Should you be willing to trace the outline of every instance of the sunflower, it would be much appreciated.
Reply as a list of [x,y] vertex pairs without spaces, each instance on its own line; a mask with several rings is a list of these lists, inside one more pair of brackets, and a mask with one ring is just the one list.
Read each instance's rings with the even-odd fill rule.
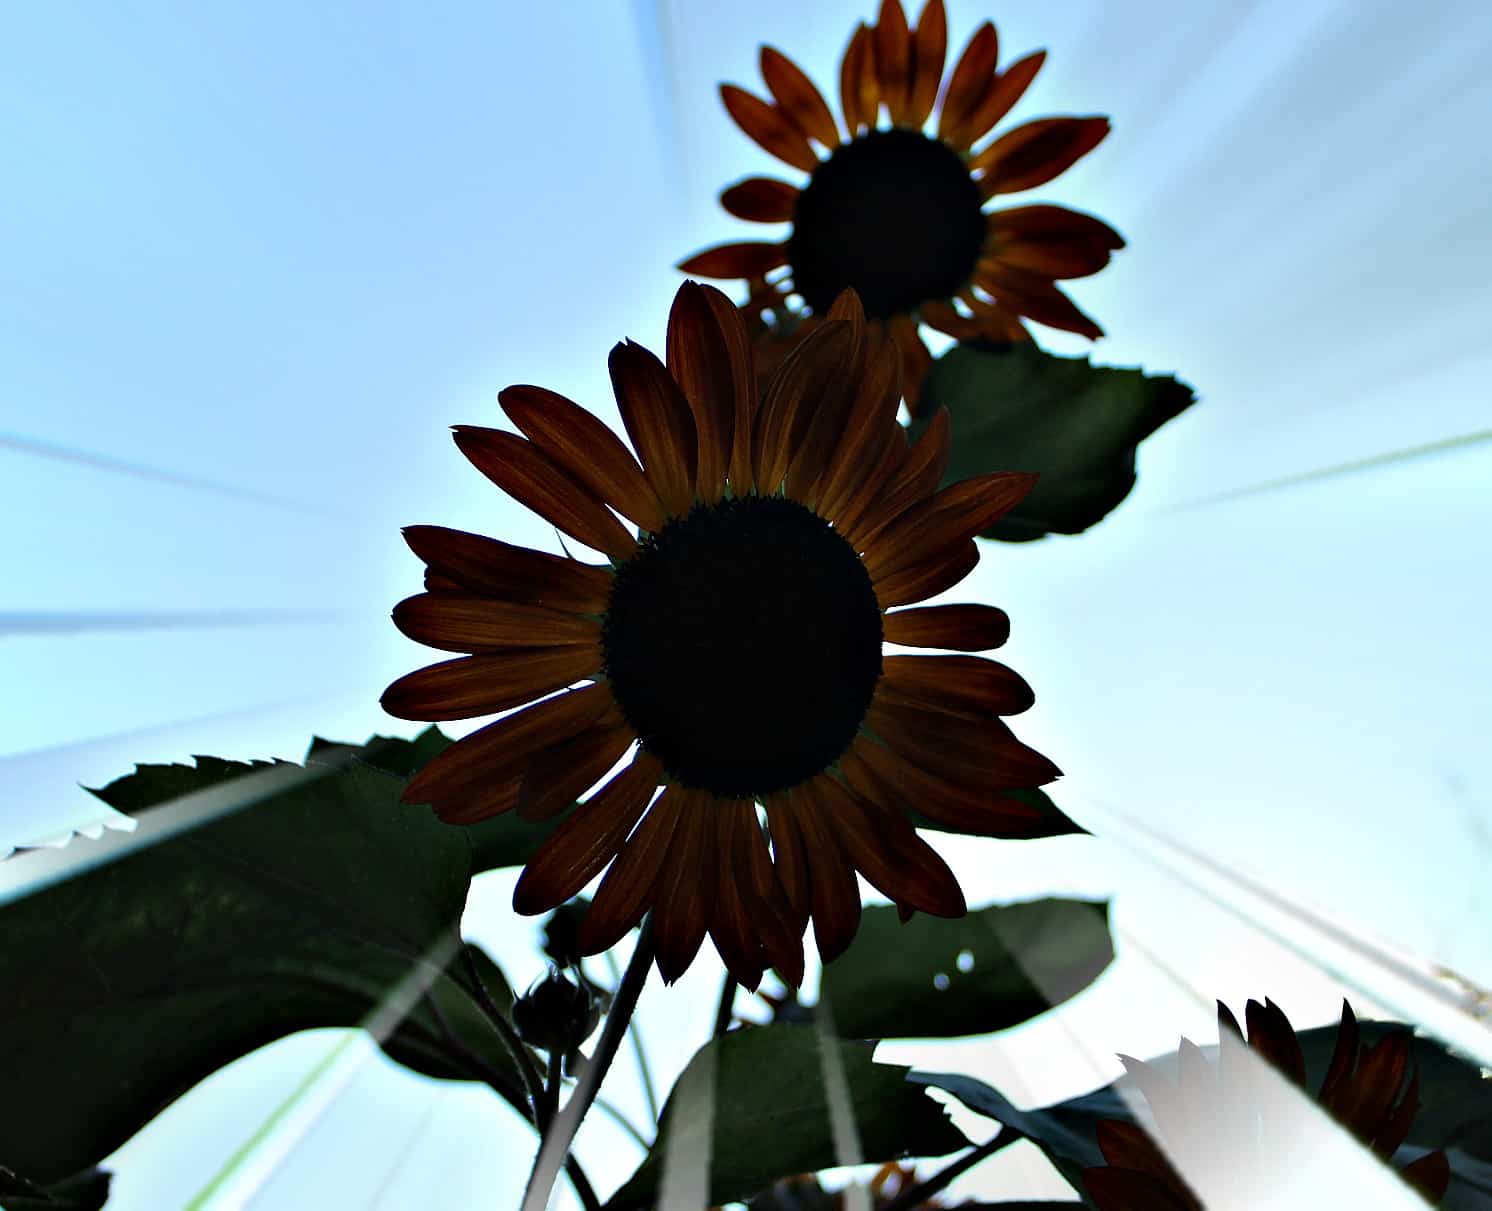
[[[1154,1066],[1131,1060],[1124,1061],[1144,1094],[1168,1148],[1184,1156],[1202,1150],[1213,1136],[1234,1154],[1231,1163],[1239,1175],[1277,1171],[1289,1142],[1289,1127],[1270,1122],[1260,1100],[1250,1096],[1250,1067],[1238,1062],[1245,1038],[1232,1013],[1219,1001],[1220,1065],[1212,1066],[1197,1048],[1183,1040],[1179,1061],[1179,1081],[1172,1081]],[[1404,1142],[1419,1106],[1409,1030],[1396,1031],[1365,1047],[1353,1012],[1345,1000],[1333,1053],[1315,1099],[1324,1111],[1387,1163]],[[1144,1129],[1131,1123],[1106,1119],[1097,1126],[1097,1141],[1108,1165],[1085,1169],[1084,1182],[1099,1211],[1203,1211],[1203,1205]],[[1308,1086],[1302,1047],[1284,1013],[1271,1001],[1250,1001],[1246,1004],[1247,1048],[1302,1090]],[[1450,1178],[1445,1152],[1434,1150],[1399,1168],[1399,1176],[1434,1206],[1443,1198]]]
[[[917,330],[920,321],[959,339],[1029,340],[1022,317],[1096,339],[1103,332],[1055,283],[1099,272],[1124,241],[1110,226],[1092,216],[1049,204],[985,211],[990,199],[1046,184],[1095,147],[1111,129],[1105,116],[1064,116],[1036,119],[986,140],[1037,76],[1046,52],[1035,52],[998,71],[998,35],[992,22],[978,28],[945,82],[946,19],[942,0],[930,0],[912,29],[898,0],[883,0],[877,24],[857,27],[840,63],[843,132],[819,90],[792,60],[764,45],[759,62],[771,101],[727,83],[720,88],[725,107],[742,130],[766,151],[810,176],[803,188],[767,176],[745,179],[723,191],[720,203],[735,217],[759,223],[792,223],[783,242],[737,242],[711,248],[684,261],[679,268],[704,277],[746,280],[749,310],[770,359],[773,345],[789,340],[784,328],[810,329],[842,289],[855,288],[873,325],[884,326],[903,355],[909,399],[915,397],[931,357]],[[796,294],[809,318],[802,324],[788,300]],[[936,112],[933,134],[923,130]]]
[[610,378],[635,455],[600,421],[568,399],[536,386],[508,387],[498,400],[520,433],[457,425],[456,445],[495,485],[610,562],[595,565],[437,526],[408,527],[404,536],[427,567],[426,591],[397,605],[393,621],[410,638],[460,656],[401,677],[383,694],[384,709],[401,718],[439,722],[517,709],[459,740],[413,777],[403,797],[461,825],[510,811],[533,821],[556,816],[604,780],[531,857],[513,892],[516,911],[547,913],[606,871],[579,931],[582,954],[609,949],[651,910],[660,972],[671,982],[691,964],[707,931],[734,978],[753,989],[769,964],[794,985],[803,978],[802,938],[810,920],[824,960],[842,953],[856,932],[861,908],[856,871],[906,911],[958,917],[966,907],[953,873],[910,824],[911,807],[936,824],[994,837],[1034,837],[1076,831],[1061,813],[1000,792],[1047,783],[1060,772],[1000,720],[1031,705],[1030,687],[1006,666],[970,654],[882,656],[883,641],[967,653],[1000,645],[1008,617],[991,605],[910,606],[956,585],[979,560],[973,537],[1027,494],[1034,475],[998,472],[937,491],[949,453],[946,413],[912,446],[894,419],[900,391],[895,350],[870,338],[859,302],[848,291],[759,394],[743,319],[720,291],[691,282],[680,287],[668,319],[666,363],[631,341],[611,350]]

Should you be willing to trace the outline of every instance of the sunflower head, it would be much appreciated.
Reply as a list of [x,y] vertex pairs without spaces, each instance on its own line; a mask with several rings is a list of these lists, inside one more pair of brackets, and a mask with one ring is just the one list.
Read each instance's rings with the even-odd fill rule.
[[[1097,273],[1124,242],[1112,228],[1094,217],[1048,204],[990,210],[993,198],[1038,187],[1059,175],[1104,139],[1110,125],[1104,116],[1052,116],[993,133],[1035,79],[1046,52],[1033,53],[1000,70],[998,35],[992,22],[980,26],[946,78],[947,29],[942,0],[929,0],[913,27],[898,0],[883,0],[876,23],[856,28],[839,69],[842,126],[815,85],[790,59],[771,47],[762,47],[760,65],[770,100],[726,83],[720,91],[726,108],[743,131],[773,156],[810,175],[801,186],[768,177],[747,178],[725,190],[720,199],[726,211],[747,221],[791,225],[780,242],[737,242],[706,250],[681,263],[686,272],[748,281],[750,314],[767,319],[760,332],[767,352],[810,329],[844,288],[857,291],[870,321],[888,329],[905,359],[909,399],[914,399],[930,357],[917,332],[921,321],[961,339],[1027,340],[1022,317],[1096,339],[1103,332],[1055,283]],[[800,317],[788,300],[801,299]]]
[[[1270,1120],[1266,1099],[1250,1080],[1251,1067],[1238,1056],[1245,1048],[1318,1102],[1323,1110],[1387,1163],[1406,1139],[1420,1103],[1408,1029],[1386,1035],[1370,1047],[1363,1044],[1355,1015],[1344,1000],[1334,1051],[1319,1090],[1309,1090],[1303,1049],[1285,1014],[1271,1001],[1249,1001],[1246,1009],[1247,1039],[1227,1006],[1218,1003],[1220,1036],[1219,1063],[1212,1065],[1195,1046],[1183,1039],[1175,1081],[1151,1065],[1126,1059],[1126,1066],[1143,1093],[1166,1149],[1186,1155],[1221,1141],[1239,1174],[1269,1172],[1280,1164],[1290,1145],[1290,1127]],[[1203,1211],[1202,1204],[1147,1131],[1132,1123],[1110,1120],[1098,1123],[1097,1141],[1108,1165],[1084,1170],[1084,1182],[1099,1211]],[[1449,1169],[1445,1153],[1435,1150],[1398,1169],[1401,1178],[1432,1204],[1438,1204],[1448,1187]]]
[[403,676],[384,693],[384,709],[405,719],[450,720],[511,711],[450,746],[411,780],[404,797],[459,825],[510,811],[536,821],[570,812],[525,867],[513,895],[517,911],[547,913],[605,872],[575,939],[582,955],[609,948],[651,911],[661,973],[673,980],[689,966],[707,933],[737,980],[753,989],[769,965],[795,986],[803,974],[802,936],[809,924],[826,961],[848,946],[860,918],[857,872],[905,911],[960,916],[965,900],[949,868],[912,827],[912,812],[965,833],[1028,838],[1076,830],[1063,815],[1002,793],[1056,778],[1056,766],[1015,738],[1002,719],[1031,705],[1030,687],[1006,666],[972,654],[883,654],[883,643],[968,653],[1001,645],[1009,628],[1004,612],[987,605],[915,605],[961,581],[979,559],[973,537],[1027,494],[1034,476],[1000,472],[939,489],[949,451],[945,413],[912,445],[895,419],[901,387],[896,352],[869,330],[857,297],[847,291],[760,389],[742,316],[720,291],[686,282],[669,315],[666,362],[630,341],[613,348],[609,370],[632,449],[574,402],[536,386],[508,387],[498,399],[519,432],[458,426],[460,450],[498,486],[603,558],[593,564],[429,525],[408,528],[405,538],[428,566],[426,591],[397,605],[393,620],[411,638],[459,656]]

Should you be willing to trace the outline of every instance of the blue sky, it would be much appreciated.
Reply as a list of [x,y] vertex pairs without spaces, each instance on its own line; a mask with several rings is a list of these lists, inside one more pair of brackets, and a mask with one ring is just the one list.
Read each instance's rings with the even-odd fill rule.
[[[298,758],[313,731],[348,739],[408,727],[380,715],[377,691],[423,657],[387,625],[387,609],[419,583],[397,527],[435,521],[553,548],[553,533],[494,492],[454,451],[446,426],[497,423],[496,390],[526,380],[571,394],[614,423],[604,355],[624,335],[658,349],[678,259],[710,242],[752,235],[713,204],[723,185],[774,165],[730,125],[714,93],[720,79],[757,87],[756,45],[772,41],[830,87],[857,4],[727,6],[690,0],[552,5],[94,5],[59,1],[0,14],[0,107],[18,118],[0,155],[0,508],[12,521],[0,606],[0,842],[32,841],[100,816],[76,785],[191,753]],[[1482,624],[1492,587],[1492,443],[1208,504],[1210,498],[1296,474],[1486,430],[1488,238],[1485,47],[1492,13],[1470,0],[1433,0],[1410,19],[1384,0],[948,5],[954,46],[986,15],[999,22],[1005,60],[1046,45],[1052,58],[1016,115],[1110,112],[1116,131],[1095,154],[1035,197],[1100,212],[1131,241],[1106,273],[1074,291],[1109,331],[1094,360],[1182,373],[1204,401],[1144,448],[1140,489],[1113,519],[1084,537],[992,549],[962,593],[1001,604],[1014,619],[1008,658],[1039,691],[1022,731],[1066,768],[1073,801],[1113,806],[1413,952],[1492,983],[1487,866],[1491,662]],[[1268,973],[1300,990],[1301,1016],[1327,1016],[1340,986],[1208,909],[1187,937],[1170,929],[1181,891],[1106,840],[1041,846],[1042,857],[954,846],[975,902],[1060,888],[1115,892],[1132,935],[1175,960],[1207,995],[1263,995]],[[254,1205],[305,1206],[321,1172],[352,1164],[369,1131],[419,1138],[398,1181],[451,1172],[493,1119],[476,1092],[441,1090],[372,1062]],[[212,1174],[329,1040],[291,1039],[202,1088],[125,1152],[117,1206],[179,1205]],[[1165,983],[1136,951],[1073,1011],[1096,1055],[1168,1045],[1101,1009]],[[511,923],[500,875],[477,889],[468,928],[524,973],[530,922]],[[707,1023],[713,987],[683,985],[659,1019]],[[509,1188],[451,1182],[449,1206]],[[668,1029],[657,1030],[664,1069],[687,1058]],[[1061,353],[1083,343],[1042,334]]]

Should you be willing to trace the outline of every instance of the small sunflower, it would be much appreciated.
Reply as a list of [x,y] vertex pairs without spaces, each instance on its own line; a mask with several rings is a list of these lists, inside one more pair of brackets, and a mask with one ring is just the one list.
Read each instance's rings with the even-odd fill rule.
[[[775,320],[757,327],[768,349],[787,340],[783,325],[809,330],[843,288],[856,289],[872,325],[884,325],[903,355],[909,399],[914,398],[931,357],[917,330],[920,321],[959,339],[1029,340],[1021,317],[1096,339],[1103,332],[1055,283],[1098,273],[1124,240],[1098,218],[1049,204],[985,211],[991,198],[1038,187],[1059,175],[1098,144],[1111,128],[1103,116],[1060,116],[1034,120],[985,140],[1028,89],[1046,56],[1037,51],[998,71],[998,35],[992,22],[981,25],[944,82],[947,31],[943,0],[930,0],[912,29],[898,0],[884,0],[875,26],[859,25],[843,56],[840,73],[843,132],[819,90],[793,62],[772,47],[762,47],[760,63],[770,102],[728,83],[720,88],[725,107],[741,129],[771,155],[811,175],[803,188],[766,176],[746,179],[723,191],[724,209],[743,220],[793,225],[784,242],[735,242],[703,251],[680,264],[686,273],[748,282],[748,314]],[[788,297],[799,295],[810,319],[798,325]],[[936,111],[934,133],[923,131]]]
[[[1220,1063],[1212,1066],[1197,1048],[1183,1039],[1176,1082],[1142,1061],[1124,1061],[1144,1094],[1166,1145],[1184,1155],[1217,1142],[1229,1149],[1238,1174],[1267,1173],[1277,1168],[1289,1144],[1288,1129],[1272,1123],[1249,1094],[1249,1067],[1228,1061],[1246,1042],[1233,1014],[1219,1001]],[[1408,1029],[1388,1034],[1371,1046],[1363,1046],[1356,1017],[1345,1000],[1335,1045],[1323,1082],[1315,1097],[1321,1108],[1387,1163],[1404,1142],[1420,1105]],[[1203,1205],[1143,1127],[1108,1119],[1097,1125],[1097,1141],[1108,1165],[1085,1169],[1083,1179],[1099,1211],[1203,1211]],[[1271,1001],[1250,1001],[1246,1004],[1247,1048],[1303,1090],[1307,1082],[1303,1050],[1285,1014]],[[1450,1177],[1445,1152],[1433,1151],[1398,1169],[1400,1177],[1434,1206],[1444,1197]]]
[[403,797],[461,825],[513,810],[526,819],[552,818],[606,779],[532,856],[515,887],[514,908],[527,915],[553,910],[606,870],[579,932],[583,954],[609,949],[651,910],[660,972],[672,981],[690,965],[707,931],[734,977],[754,989],[768,964],[795,984],[803,974],[802,935],[810,920],[823,958],[841,954],[859,927],[857,872],[906,911],[961,916],[966,904],[952,872],[909,823],[910,810],[963,832],[1027,838],[1074,831],[1067,818],[1000,792],[1050,782],[1058,768],[1015,738],[1001,718],[1031,706],[1032,690],[1009,668],[976,655],[885,655],[882,642],[971,653],[1000,645],[1009,631],[1006,614],[986,604],[907,607],[956,585],[979,560],[973,537],[1026,495],[1034,475],[994,473],[938,490],[949,452],[946,412],[911,446],[894,418],[900,391],[895,350],[869,338],[859,302],[848,292],[759,394],[743,319],[722,292],[690,282],[679,289],[668,322],[666,364],[634,342],[616,345],[609,362],[618,407],[641,462],[603,423],[568,399],[533,385],[506,388],[498,400],[521,434],[458,425],[457,446],[493,483],[610,562],[597,566],[437,526],[410,526],[404,536],[427,566],[426,591],[397,605],[394,622],[409,638],[461,656],[401,677],[383,694],[384,709],[401,718],[439,722],[516,709],[456,742],[413,777]]

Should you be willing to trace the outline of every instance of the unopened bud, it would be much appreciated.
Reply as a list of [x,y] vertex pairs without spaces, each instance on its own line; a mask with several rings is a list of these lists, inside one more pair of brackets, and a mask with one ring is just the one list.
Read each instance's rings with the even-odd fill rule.
[[549,1053],[573,1054],[597,1027],[601,1014],[601,1005],[590,985],[583,979],[578,979],[552,967],[547,976],[534,984],[513,1004],[513,1023],[522,1040]]

